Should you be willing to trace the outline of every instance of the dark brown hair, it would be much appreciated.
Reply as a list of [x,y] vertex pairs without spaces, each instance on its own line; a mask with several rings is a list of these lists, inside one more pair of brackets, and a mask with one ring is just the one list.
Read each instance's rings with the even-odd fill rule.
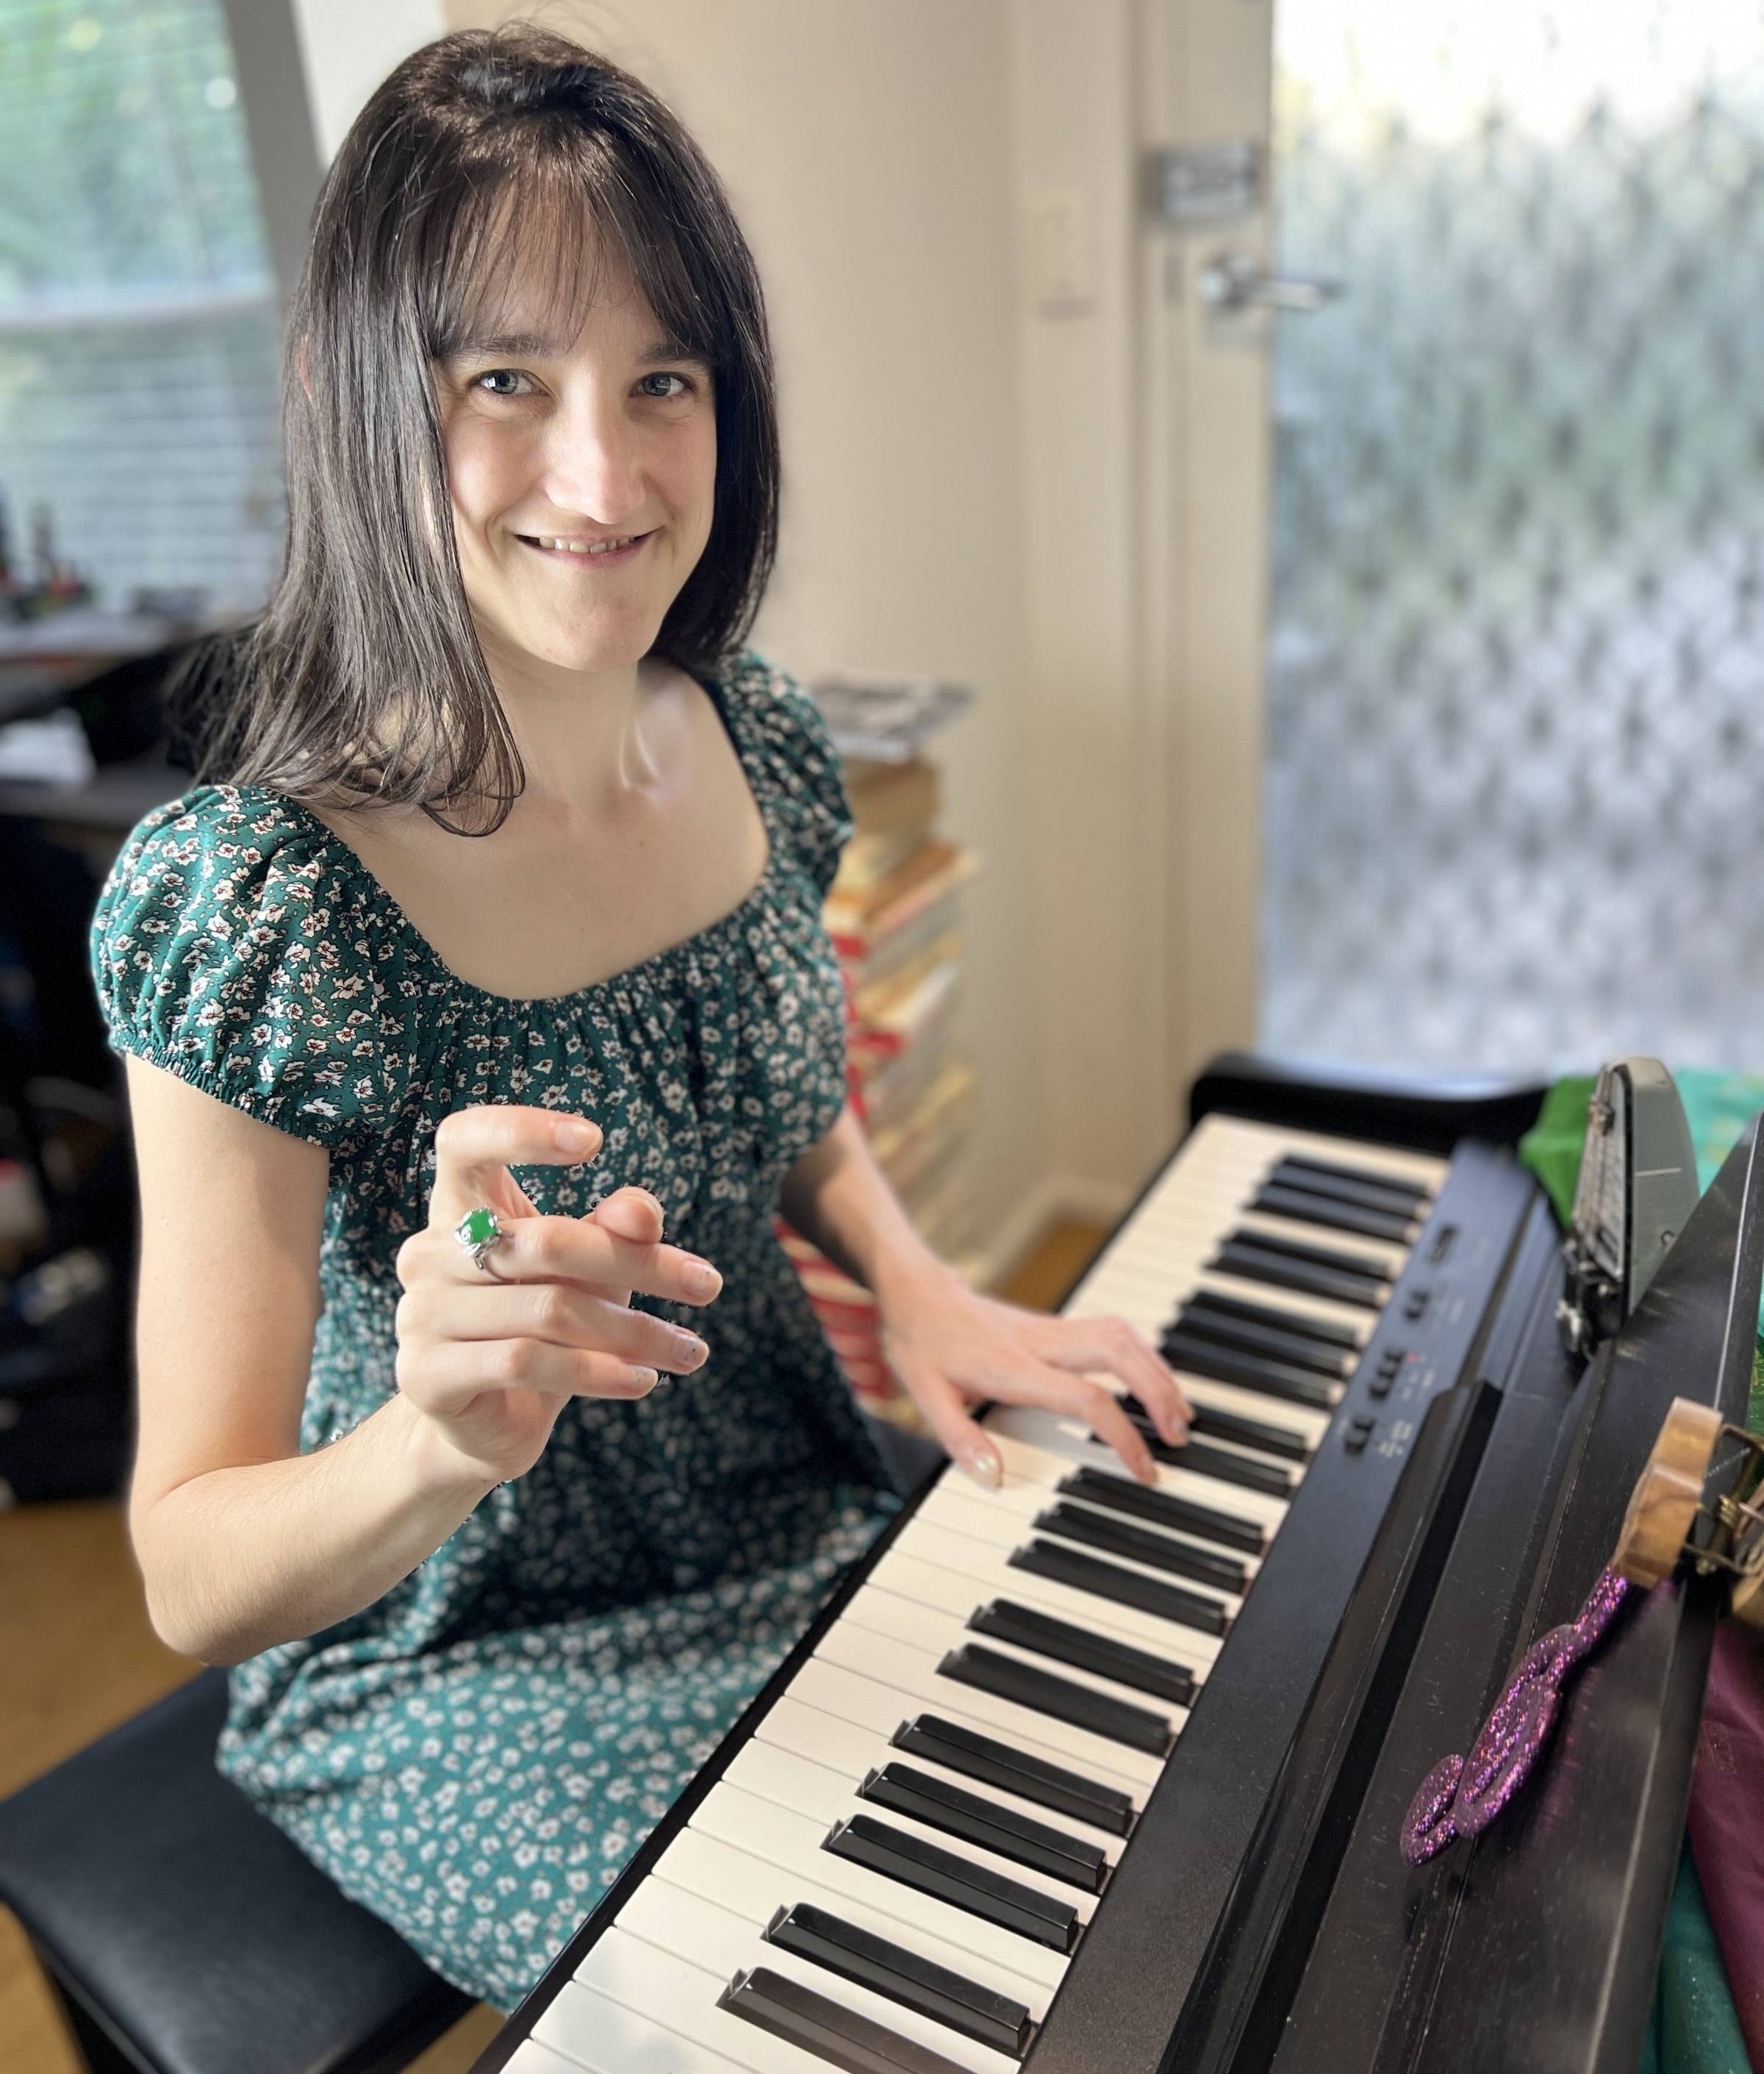
[[711,369],[718,433],[713,518],[703,554],[665,616],[651,652],[692,673],[717,673],[746,636],[770,573],[775,552],[779,464],[773,371],[762,294],[752,257],[717,176],[672,112],[635,77],[563,36],[518,23],[446,35],[416,51],[386,78],[354,122],[320,191],[308,252],[291,309],[282,388],[288,523],[281,570],[262,617],[205,648],[184,684],[204,709],[200,778],[261,784],[297,799],[419,805],[445,828],[436,804],[494,799],[499,826],[525,778],[477,641],[459,570],[432,367],[496,328],[498,288],[517,279],[547,295],[559,336],[575,335],[594,256],[622,254],[667,336]]

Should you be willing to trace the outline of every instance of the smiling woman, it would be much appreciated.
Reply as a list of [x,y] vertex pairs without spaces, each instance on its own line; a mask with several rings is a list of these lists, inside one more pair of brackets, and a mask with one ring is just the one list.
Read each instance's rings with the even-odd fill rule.
[[1149,1480],[1150,1449],[1097,1370],[1130,1385],[1173,1445],[1188,1422],[1175,1378],[1118,1320],[1039,1319],[976,1295],[917,1240],[845,1106],[841,978],[820,915],[849,824],[836,758],[816,709],[787,675],[740,644],[772,561],[779,468],[765,315],[753,262],[713,174],[668,112],[636,81],[564,40],[524,27],[447,36],[401,64],[358,118],[325,183],[292,316],[285,400],[291,517],[283,573],[264,617],[221,667],[227,703],[197,784],[140,822],[111,869],[92,926],[92,970],[114,1047],[126,1053],[143,1212],[131,1531],[155,1627],[178,1650],[233,1667],[221,1769],[339,1884],[459,1985],[512,2007],[718,1741],[894,1508],[887,1473],[775,1233],[779,1213],[874,1292],[901,1378],[941,1443],[982,1483],[1002,1469],[972,1408],[997,1398],[1081,1417]]

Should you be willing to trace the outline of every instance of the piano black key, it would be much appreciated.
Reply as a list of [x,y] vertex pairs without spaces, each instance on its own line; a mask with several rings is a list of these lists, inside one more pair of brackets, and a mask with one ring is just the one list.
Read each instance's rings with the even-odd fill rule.
[[[1314,1451],[1303,1434],[1292,1429],[1200,1404],[1192,1406],[1189,1431],[1191,1436],[1225,1440],[1301,1463],[1308,1462]],[[1155,1426],[1140,1399],[1129,1391],[1120,1399],[1131,1421],[1148,1437],[1157,1437]]]
[[1115,1514],[1062,1502],[1037,1514],[1033,1523],[1038,1531],[1059,1535],[1241,1597],[1248,1580],[1241,1563],[1233,1557],[1176,1540],[1146,1528],[1131,1525]]
[[1283,1155],[1271,1171],[1267,1180],[1276,1184],[1287,1183],[1338,1196],[1342,1200],[1362,1201],[1373,1207],[1386,1205],[1406,1208],[1417,1216],[1424,1215],[1432,1200],[1428,1190],[1419,1184],[1368,1170],[1357,1169],[1297,1154]]
[[864,2014],[846,2008],[791,1977],[758,1966],[737,1973],[719,1997],[716,2006],[751,2022],[849,2074],[964,2074],[956,2063],[915,2040],[902,2037]]
[[1415,1220],[1406,1214],[1345,1203],[1292,1188],[1264,1186],[1250,1203],[1251,1210],[1403,1246],[1411,1244],[1419,1229]]
[[1147,1519],[1259,1556],[1268,1545],[1268,1534],[1259,1522],[1171,1495],[1106,1472],[1084,1466],[1062,1477],[1056,1489],[1092,1504]]
[[1254,1243],[1235,1237],[1225,1243],[1208,1265],[1211,1270],[1376,1312],[1382,1308],[1389,1294],[1389,1285],[1382,1279],[1314,1266],[1266,1247],[1258,1237]]
[[1308,1461],[1312,1451],[1303,1436],[1294,1431],[1204,1406],[1194,1406],[1189,1428],[1191,1435],[1227,1441],[1302,1463]]
[[967,1644],[946,1653],[937,1667],[940,1675],[1157,1757],[1164,1757],[1174,1743],[1174,1732],[1168,1717],[1117,1699],[990,1650]]
[[1226,1609],[1217,1602],[1050,1542],[1035,1539],[1011,1551],[1006,1560],[1009,1565],[1208,1634],[1224,1635],[1230,1624]]
[[1299,1316],[1291,1312],[1204,1289],[1196,1291],[1185,1306],[1184,1317],[1188,1312],[1208,1313],[1257,1324],[1271,1329],[1301,1335],[1305,1340],[1338,1347],[1352,1357],[1357,1357],[1361,1344],[1353,1326],[1325,1319]]
[[859,1788],[860,1797],[1091,1893],[1101,1892],[1108,1874],[1108,1861],[1101,1848],[910,1766],[891,1762],[868,1772]]
[[1198,1295],[1179,1311],[1166,1330],[1208,1341],[1238,1353],[1266,1356],[1292,1366],[1311,1370],[1333,1381],[1345,1381],[1357,1365],[1359,1352],[1304,1336],[1304,1328],[1295,1319],[1289,1325],[1278,1326],[1254,1323],[1240,1316],[1222,1316]]
[[1170,1365],[1284,1401],[1326,1411],[1333,1409],[1337,1386],[1320,1375],[1262,1356],[1237,1351],[1176,1328],[1166,1332],[1159,1341],[1159,1351]]
[[1047,1613],[1006,1601],[994,1601],[975,1610],[966,1623],[970,1630],[1040,1654],[1187,1707],[1192,1704],[1195,1692],[1192,1669],[1127,1644],[1095,1634]]
[[1178,1447],[1171,1447],[1149,1431],[1142,1436],[1155,1460],[1275,1498],[1289,1499],[1299,1481],[1294,1472],[1279,1463],[1254,1458],[1207,1442],[1192,1440]]
[[824,1849],[1053,1950],[1066,1954],[1076,1948],[1080,1922],[1072,1904],[875,1818],[858,1814],[834,1824],[824,1842]]
[[763,1934],[768,1941],[888,1998],[982,2043],[1020,2059],[1027,2050],[1034,2027],[1027,2006],[811,1904],[799,1903],[777,1911]]
[[1391,1279],[1382,1267],[1361,1255],[1316,1243],[1249,1229],[1243,1229],[1228,1235],[1226,1243],[1239,1244],[1289,1258],[1306,1266],[1370,1280],[1386,1282]]
[[1133,1802],[1126,1794],[1043,1758],[1025,1753],[981,1732],[932,1714],[923,1714],[900,1725],[890,1739],[894,1747],[1051,1810],[1072,1816],[1113,1834],[1127,1835],[1134,1823]]

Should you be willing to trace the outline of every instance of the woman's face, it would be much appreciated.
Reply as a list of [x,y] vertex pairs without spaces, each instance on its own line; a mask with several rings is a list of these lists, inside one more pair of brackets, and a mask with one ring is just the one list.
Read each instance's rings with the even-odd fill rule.
[[[489,659],[526,658],[573,671],[609,671],[634,664],[652,648],[665,614],[702,554],[712,525],[717,451],[715,408],[709,367],[672,351],[628,269],[609,266],[581,330],[573,340],[543,337],[518,293],[509,296],[495,337],[436,368],[454,528],[465,590]],[[589,543],[636,536],[635,545],[602,556],[586,552]]]

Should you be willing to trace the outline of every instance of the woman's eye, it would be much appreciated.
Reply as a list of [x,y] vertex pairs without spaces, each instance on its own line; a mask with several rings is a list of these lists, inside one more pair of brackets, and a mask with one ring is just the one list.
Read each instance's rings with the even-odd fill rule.
[[[521,381],[528,378],[518,370],[490,370],[476,378],[473,386],[481,388],[485,383]],[[498,396],[508,396],[518,393],[510,388],[498,387],[483,390],[488,394]]]
[[644,382],[670,382],[680,384],[680,389],[672,395],[658,397],[656,400],[676,401],[681,395],[690,393],[692,385],[686,378],[670,372],[660,372],[644,378]]

